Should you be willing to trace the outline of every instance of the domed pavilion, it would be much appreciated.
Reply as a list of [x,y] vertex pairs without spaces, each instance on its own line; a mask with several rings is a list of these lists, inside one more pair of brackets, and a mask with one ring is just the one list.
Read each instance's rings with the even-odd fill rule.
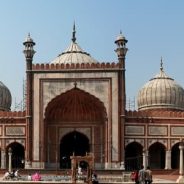
[[12,99],[11,94],[8,88],[0,81],[0,111],[10,111]]

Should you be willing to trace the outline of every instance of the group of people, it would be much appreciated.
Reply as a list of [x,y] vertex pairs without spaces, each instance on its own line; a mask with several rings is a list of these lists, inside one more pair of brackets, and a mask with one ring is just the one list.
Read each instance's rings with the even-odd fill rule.
[[11,172],[7,171],[7,173],[6,171],[3,177],[3,180],[14,179],[18,179],[22,176],[19,175],[19,170],[14,170]]
[[[19,180],[21,177],[19,173],[19,170],[14,170],[11,172],[7,171],[7,173],[6,171],[2,179],[5,180]],[[40,181],[41,180],[41,176],[39,172],[37,172],[33,174],[31,175],[32,174],[28,174],[27,179],[29,181]]]
[[[92,184],[98,184],[99,183],[97,178],[97,174],[93,172],[92,175],[92,179],[91,177],[92,181]],[[78,177],[80,178],[84,175],[82,174],[86,174],[86,172],[87,171],[83,170],[82,169],[79,165],[78,168]]]
[[135,184],[151,184],[152,182],[152,171],[151,171],[149,166],[147,166],[146,170],[142,165],[140,170],[135,170],[137,171],[133,172],[131,177],[133,178],[131,179],[135,181]]

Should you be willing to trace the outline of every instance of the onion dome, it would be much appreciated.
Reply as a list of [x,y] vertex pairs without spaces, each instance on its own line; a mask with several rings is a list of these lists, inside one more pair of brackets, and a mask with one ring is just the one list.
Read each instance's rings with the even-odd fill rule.
[[69,64],[86,63],[97,63],[97,61],[90,56],[90,54],[82,50],[78,44],[76,43],[76,39],[75,32],[76,34],[75,27],[75,23],[73,27],[73,32],[72,41],[68,48],[65,51],[58,55],[58,57],[54,59],[51,63],[56,63],[54,64],[58,63]]
[[123,40],[126,44],[128,41],[128,39],[127,41],[125,37],[122,33],[122,31],[120,31],[120,33],[117,37],[115,41],[115,43],[119,42],[123,42]]
[[139,92],[138,95],[138,110],[160,109],[167,109],[184,110],[184,89],[171,78],[168,76],[166,74],[163,70],[163,64],[161,59],[161,62],[160,73],[158,74],[147,82]]
[[3,111],[9,111],[11,106],[12,99],[11,94],[8,88],[0,81],[0,110]]

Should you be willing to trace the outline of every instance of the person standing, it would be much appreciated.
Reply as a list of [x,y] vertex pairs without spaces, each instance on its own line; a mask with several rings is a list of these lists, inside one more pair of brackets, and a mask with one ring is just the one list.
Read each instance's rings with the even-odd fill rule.
[[151,184],[152,182],[152,171],[151,171],[149,166],[147,166],[147,168],[145,172],[145,184]]
[[145,173],[144,166],[142,165],[140,170],[139,171],[139,184],[145,184]]
[[134,174],[134,178],[135,184],[139,184],[139,170],[137,169]]
[[99,184],[97,177],[97,175],[98,174],[94,173],[92,175],[92,184]]
[[28,174],[27,179],[29,181],[33,180],[32,179],[32,178],[31,174]]

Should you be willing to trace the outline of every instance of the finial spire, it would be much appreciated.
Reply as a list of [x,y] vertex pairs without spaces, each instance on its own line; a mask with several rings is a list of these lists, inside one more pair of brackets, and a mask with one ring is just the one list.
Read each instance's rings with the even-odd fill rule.
[[162,58],[161,56],[160,68],[161,71],[163,71],[163,63]]
[[72,40],[75,44],[76,40],[76,34],[75,36],[76,32],[75,27],[75,23],[74,21],[73,30],[72,36]]
[[75,80],[74,84],[74,88],[77,88],[77,82]]

